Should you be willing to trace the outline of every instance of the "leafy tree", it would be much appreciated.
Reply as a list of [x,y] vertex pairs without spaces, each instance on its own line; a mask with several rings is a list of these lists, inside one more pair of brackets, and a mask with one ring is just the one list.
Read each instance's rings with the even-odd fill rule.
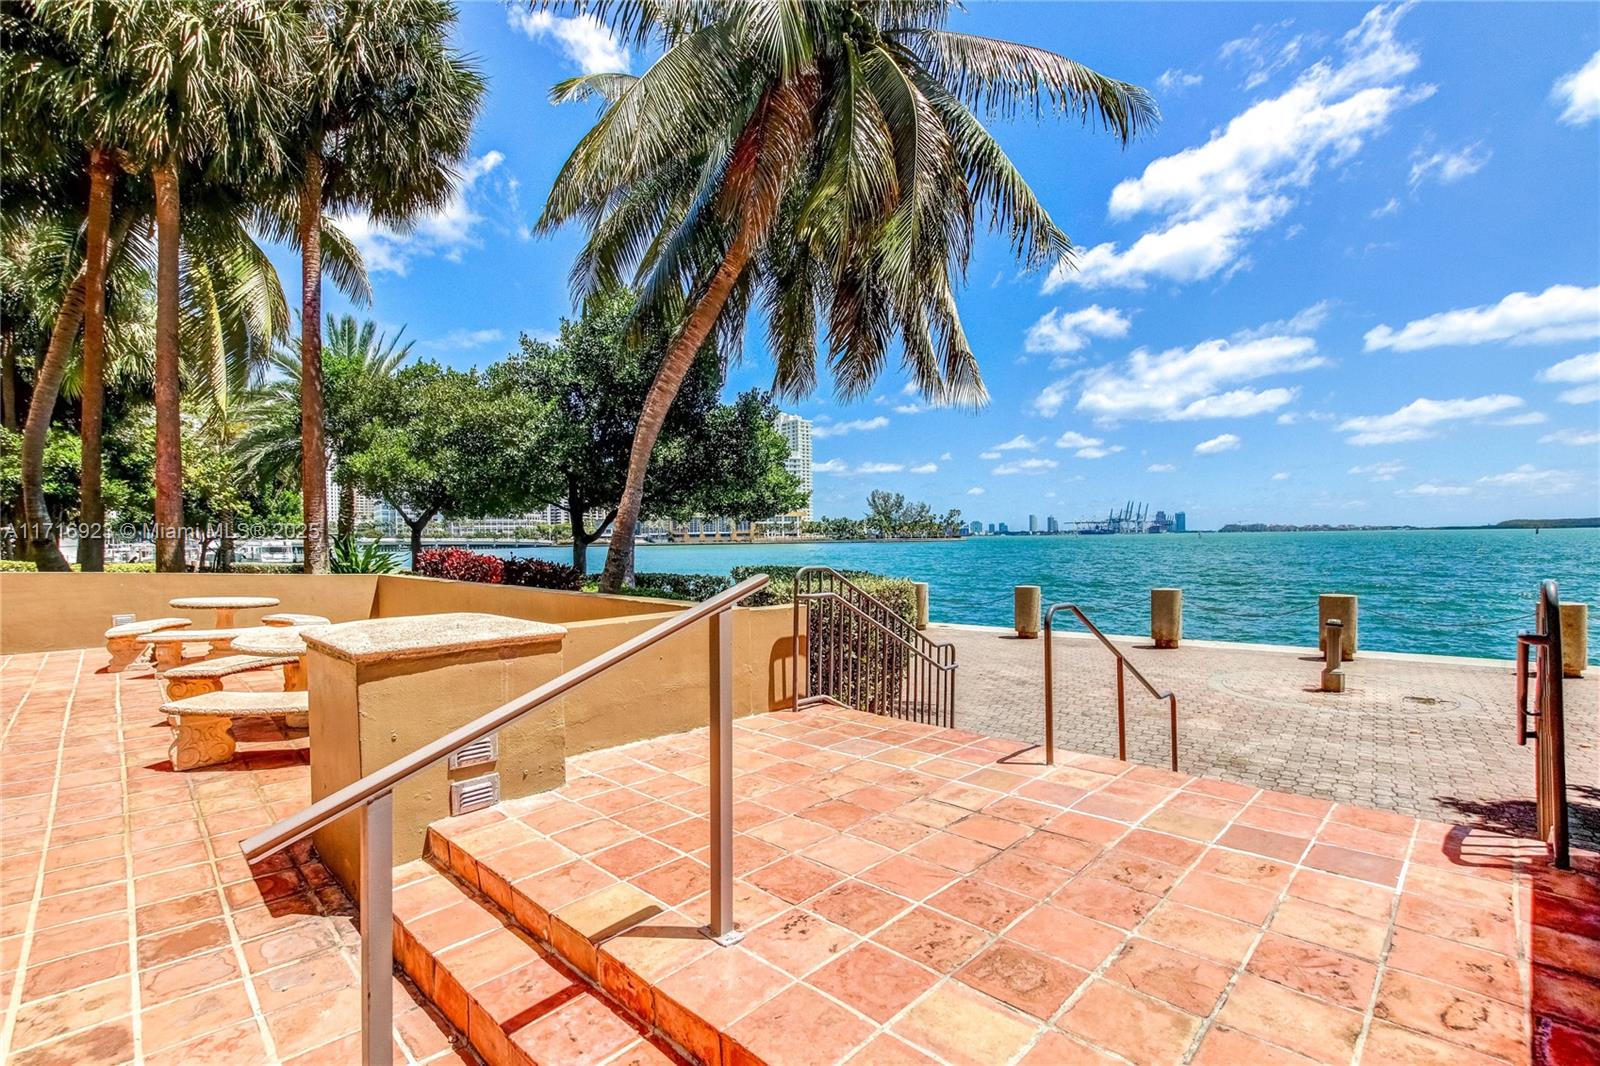
[[[593,302],[578,321],[564,320],[555,343],[522,337],[520,353],[490,371],[513,389],[552,398],[537,470],[526,475],[530,485],[546,479],[555,486],[551,498],[528,500],[539,504],[561,496],[571,518],[574,568],[586,573],[587,548],[612,526],[627,477],[629,458],[641,411],[671,338],[665,327],[633,329],[634,298],[628,292],[616,290]],[[685,519],[697,513],[757,521],[799,507],[804,502],[797,483],[783,468],[788,446],[772,425],[775,413],[766,397],[751,391],[727,406],[719,401],[723,377],[717,353],[707,347],[691,367],[661,432],[642,504],[641,517]],[[590,511],[613,504],[593,527],[588,525]]]
[[[381,223],[404,226],[424,211],[444,205],[451,194],[456,165],[464,158],[485,83],[471,63],[450,44],[457,11],[444,0],[304,0],[294,43],[295,58],[287,129],[283,139],[289,174],[295,185],[292,228],[282,227],[301,249],[301,322],[320,322],[324,211],[362,212]],[[306,572],[329,570],[321,336],[311,328],[300,337],[301,472]]]
[[540,401],[469,372],[456,371],[425,360],[398,371],[390,401],[374,420],[364,447],[344,460],[356,487],[383,498],[395,509],[409,528],[413,560],[421,550],[422,532],[435,517],[446,514],[469,518],[505,512],[522,505],[529,493],[549,492],[548,487],[528,484],[524,475],[540,468],[533,458],[540,453],[543,416]]
[[[49,433],[41,455],[40,470],[41,500],[47,511],[51,536],[59,536],[58,527],[77,512],[81,461],[80,443],[71,433],[56,430]],[[22,436],[13,430],[0,428],[0,500],[10,501],[20,499],[22,482]]]
[[894,536],[907,521],[908,513],[905,495],[884,490],[874,490],[868,495],[866,524],[879,538]]
[[538,225],[544,232],[581,218],[590,237],[573,270],[574,288],[586,298],[631,276],[641,284],[646,312],[665,309],[682,322],[643,407],[602,587],[612,592],[632,578],[634,524],[640,516],[652,451],[700,348],[714,332],[736,338],[754,301],[764,303],[779,394],[801,396],[815,385],[818,322],[828,323],[830,372],[841,395],[856,398],[872,387],[897,337],[907,371],[926,397],[947,403],[980,405],[987,396],[956,311],[954,293],[967,264],[980,215],[1002,231],[1025,266],[1045,269],[1068,258],[1073,248],[972,109],[1003,115],[1056,109],[1098,121],[1126,140],[1156,119],[1147,93],[1045,50],[946,30],[952,0],[868,4],[838,0],[783,5],[714,0],[687,5],[640,4],[632,0],[575,0],[575,6],[639,46],[659,43],[664,53],[642,76],[594,73],[555,86],[555,100],[600,99],[601,115],[561,168]]

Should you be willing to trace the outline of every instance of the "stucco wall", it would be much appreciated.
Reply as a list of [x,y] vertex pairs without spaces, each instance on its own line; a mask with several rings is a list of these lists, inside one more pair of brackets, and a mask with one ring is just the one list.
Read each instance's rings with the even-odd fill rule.
[[[215,612],[175,610],[167,605],[173,597],[204,595],[262,595],[279,597],[281,605],[271,610],[321,614],[337,622],[370,617],[379,579],[369,575],[330,575],[313,578],[294,574],[31,573],[0,573],[0,654],[73,649],[100,645],[114,614],[132,613],[141,618],[175,616],[192,618],[197,629],[214,624]],[[255,624],[266,611],[241,611],[237,616],[240,623]]]

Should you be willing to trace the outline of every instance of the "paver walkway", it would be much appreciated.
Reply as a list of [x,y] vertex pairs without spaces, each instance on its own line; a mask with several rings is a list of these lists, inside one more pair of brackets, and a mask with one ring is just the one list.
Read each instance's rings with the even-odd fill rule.
[[[748,933],[736,947],[716,948],[694,932],[706,916],[707,734],[701,730],[569,759],[565,788],[436,824],[452,868],[593,973],[635,1011],[701,1056],[728,1066],[916,1063],[1371,1064],[1594,1064],[1600,1050],[1600,855],[1576,856],[1588,874],[1550,871],[1535,841],[1063,751],[1055,768],[1011,742],[827,707],[741,718],[735,726],[735,919]],[[490,955],[498,924],[483,920],[432,944],[437,970]],[[489,995],[514,979],[474,964],[467,996]],[[513,1043],[550,1008],[538,1003],[506,1025]],[[419,890],[411,916],[449,904],[450,894]]]
[[[310,803],[307,742],[262,719],[239,722],[239,757],[229,765],[178,774],[166,760],[171,731],[158,709],[160,689],[147,666],[122,674],[102,673],[107,654],[97,649],[0,658],[0,727],[5,728],[0,770],[0,1061],[15,1066],[111,1064],[140,1060],[152,1064],[352,1063],[360,1056],[355,908],[306,845],[250,868],[238,852],[239,839]],[[405,985],[396,989],[396,1063],[417,1063],[459,1055],[447,1031]],[[229,687],[280,687],[277,670],[229,678]]]
[[[1510,664],[1478,664],[1443,657],[1362,655],[1346,665],[1348,692],[1337,695],[1316,691],[1322,658],[1311,651],[1189,642],[1174,650],[1155,650],[1146,638],[1116,639],[1159,690],[1169,689],[1179,696],[1180,768],[1188,772],[1433,819],[1467,819],[1514,833],[1532,834],[1533,747],[1514,743],[1514,675]],[[1042,640],[1019,640],[1007,629],[933,624],[927,636],[956,644],[958,665],[956,725],[976,732],[1040,742],[1042,737]],[[1114,658],[1090,637],[1057,631],[1056,743],[1097,754],[1116,755]],[[1600,666],[1566,682],[1568,772],[1574,841],[1600,849]],[[1127,682],[1129,759],[1166,766],[1168,729],[1165,704],[1150,700],[1130,675]]]

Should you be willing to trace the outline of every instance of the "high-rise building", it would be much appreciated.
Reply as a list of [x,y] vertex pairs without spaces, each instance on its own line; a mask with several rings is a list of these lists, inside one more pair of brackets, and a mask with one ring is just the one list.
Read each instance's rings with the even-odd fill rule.
[[972,535],[981,535],[983,532],[983,523],[975,520],[969,524],[969,530]]
[[1000,522],[998,528],[999,533],[1004,534],[1009,533],[1008,523]]
[[1046,523],[1046,532],[1050,534],[1057,534],[1060,530],[1059,523],[1055,516],[1047,516]]
[[996,525],[993,523],[989,523],[987,527],[987,532],[992,535],[996,533]]
[[813,472],[812,447],[812,422],[797,415],[779,412],[776,421],[776,427],[783,436],[789,448],[789,455],[785,462],[785,469],[798,479],[805,497],[803,506],[795,514],[803,522],[812,520]]
[[1173,528],[1176,533],[1186,533],[1186,513],[1181,511],[1175,513],[1173,520]]
[[1038,520],[1036,514],[1029,514],[1028,519],[1028,530],[1030,534],[1035,534],[1039,531]]

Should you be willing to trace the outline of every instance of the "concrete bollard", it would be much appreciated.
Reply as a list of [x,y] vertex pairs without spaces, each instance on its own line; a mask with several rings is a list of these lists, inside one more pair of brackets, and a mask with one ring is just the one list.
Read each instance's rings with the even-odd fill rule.
[[914,582],[916,627],[919,631],[926,629],[929,623],[929,586],[927,582]]
[[1179,647],[1182,634],[1182,590],[1177,588],[1157,588],[1151,590],[1151,637],[1157,649],[1174,649]]
[[1037,638],[1040,632],[1042,592],[1041,587],[1036,585],[1021,585],[1014,588],[1014,625],[1018,637],[1028,639]]
[[1588,604],[1573,602],[1562,602],[1559,607],[1560,625],[1562,648],[1562,676],[1566,678],[1581,678],[1587,665],[1588,651]]
[[1331,618],[1326,621],[1323,627],[1324,638],[1322,642],[1325,658],[1325,664],[1320,677],[1320,685],[1323,692],[1340,693],[1345,692],[1345,676],[1342,666],[1341,648],[1343,624],[1338,618]]
[[1324,636],[1329,619],[1336,619],[1341,622],[1342,644],[1342,657],[1344,661],[1355,660],[1358,647],[1358,599],[1356,595],[1340,594],[1321,594],[1319,598],[1318,608],[1319,650],[1325,651]]

